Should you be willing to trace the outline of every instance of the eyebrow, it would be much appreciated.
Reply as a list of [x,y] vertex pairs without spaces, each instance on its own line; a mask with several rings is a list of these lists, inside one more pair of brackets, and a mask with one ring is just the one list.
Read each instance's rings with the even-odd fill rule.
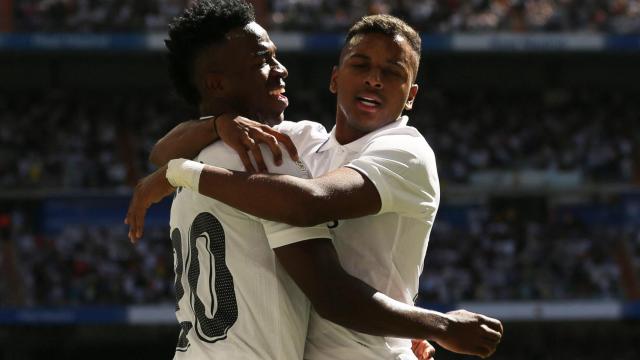
[[[412,69],[410,69],[410,64],[406,64],[400,61],[388,60],[387,59],[387,64],[392,65],[401,69],[406,72],[408,72]],[[370,57],[364,54],[359,53],[355,53],[349,57],[353,58],[357,58],[365,60],[370,60]]]

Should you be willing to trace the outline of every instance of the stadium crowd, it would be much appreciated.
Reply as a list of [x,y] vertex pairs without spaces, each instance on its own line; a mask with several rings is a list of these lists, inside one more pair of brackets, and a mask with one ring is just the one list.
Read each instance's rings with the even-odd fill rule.
[[[432,235],[420,285],[420,302],[450,304],[461,301],[603,299],[619,299],[624,297],[621,283],[620,240],[624,240],[631,262],[640,261],[640,229],[636,227],[591,226],[559,208],[551,209],[548,220],[528,218],[522,211],[514,208],[491,210],[484,209],[469,209],[466,226],[453,226],[444,218],[439,218]],[[23,213],[14,210],[12,228],[3,236],[0,266],[4,274],[0,283],[0,306],[123,305],[173,303],[173,258],[167,227],[150,227],[146,229],[145,238],[134,247],[127,241],[126,226],[66,226],[57,235],[36,233]]]
[[23,214],[13,211],[12,216],[15,222],[9,235],[13,241],[3,241],[3,256],[0,263],[4,275],[0,285],[0,306],[63,306],[153,304],[173,302],[173,260],[170,243],[165,229],[147,228],[144,241],[133,247],[127,240],[126,226],[67,226],[57,235],[47,235],[35,232],[24,224]]
[[[588,32],[605,32],[621,34],[640,33],[640,1],[632,0],[430,0],[254,0],[260,22],[271,30],[324,31],[343,31],[356,19],[366,14],[388,13],[404,18],[419,30],[434,33],[507,31],[512,32],[567,31]],[[13,30],[17,32],[42,31],[99,32],[103,31],[116,32],[164,31],[169,20],[189,4],[190,0],[139,0],[135,1],[79,0],[25,0],[14,2]]]
[[[412,123],[424,134],[437,155],[441,182],[449,184],[473,184],[484,173],[495,171],[508,174],[524,171],[570,175],[576,184],[599,183],[632,183],[638,180],[640,149],[638,116],[640,105],[623,95],[589,92],[551,91],[541,95],[457,94],[430,90],[421,94],[414,112],[410,114]],[[0,169],[0,186],[6,191],[13,189],[75,189],[96,188],[111,189],[126,188],[152,169],[147,160],[152,144],[186,115],[169,95],[138,95],[133,102],[123,96],[112,96],[50,92],[45,94],[6,94],[0,97],[0,118],[8,119],[0,130]],[[317,104],[324,97],[298,95],[287,114],[288,119],[299,120],[309,115],[309,108],[330,129],[331,103]],[[334,101],[329,95],[327,101]]]
[[631,101],[630,95],[584,91],[548,90],[542,93],[485,93],[480,91],[464,94],[447,93],[428,91],[422,94],[411,116],[414,120],[413,125],[420,129],[436,152],[438,159],[438,168],[441,179],[453,183],[472,183],[478,173],[494,170],[505,170],[516,172],[529,170],[573,176],[576,184],[583,182],[605,183],[610,182],[629,183],[638,180],[640,153],[640,126],[638,122],[640,107],[637,102]]
[[[460,93],[434,89],[421,93],[411,117],[436,152],[442,184],[473,184],[475,174],[492,169],[508,173],[526,170],[574,172],[593,184],[634,183],[638,179],[639,105],[626,95],[612,92],[552,90],[539,94]],[[422,301],[448,303],[464,300],[591,299],[621,298],[618,241],[625,238],[637,263],[640,259],[640,229],[614,225],[590,224],[560,208],[552,208],[544,218],[527,216],[518,208],[468,207],[463,225],[449,222],[446,199],[434,228],[420,288]],[[4,119],[0,134],[0,182],[3,192],[96,189],[110,191],[126,189],[140,176],[152,170],[146,158],[154,141],[187,115],[171,95],[150,93],[134,96],[50,91],[46,93],[9,93],[0,95],[0,118]],[[166,228],[148,228],[143,242],[133,248],[126,239],[125,225],[107,227],[98,225],[68,226],[56,234],[40,232],[28,213],[12,213],[11,225],[0,216],[1,269],[5,275],[0,282],[0,306],[16,305],[140,304],[172,302],[173,285],[171,248]],[[313,113],[329,127],[332,106],[319,100],[333,101],[331,96],[315,96],[301,91],[293,100],[287,118],[298,120]]]
[[180,110],[165,96],[137,96],[135,102],[123,96],[98,94],[89,95],[81,94],[74,95],[53,91],[45,94],[3,94],[0,98],[0,118],[7,119],[0,130],[0,167],[7,170],[0,173],[0,184],[6,189],[16,188],[67,189],[106,188],[115,189],[127,186],[142,174],[151,170],[147,160],[149,150],[155,141],[168,130],[176,119],[182,119],[185,115],[175,115]]
[[[496,301],[505,300],[614,299],[625,298],[620,278],[621,260],[621,251],[630,251],[629,256],[635,256],[635,261],[640,259],[640,233],[638,227],[609,225],[591,226],[567,211],[557,208],[550,211],[547,219],[532,219],[513,207],[499,210],[476,209],[469,214],[468,228],[455,227],[442,220],[434,228],[420,286],[421,300],[448,303],[464,300]],[[623,244],[631,244],[634,248],[625,250]]]

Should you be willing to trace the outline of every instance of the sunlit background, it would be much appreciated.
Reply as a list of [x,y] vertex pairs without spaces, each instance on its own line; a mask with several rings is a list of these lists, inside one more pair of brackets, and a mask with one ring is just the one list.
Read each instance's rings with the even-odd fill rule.
[[[461,307],[503,319],[506,336],[494,359],[636,359],[640,357],[640,21],[640,0],[395,0],[263,0],[254,2],[259,23],[268,29],[287,70],[288,120],[311,119],[332,128],[336,101],[328,90],[329,73],[336,60],[345,29],[364,14],[389,13],[403,18],[423,34],[423,60],[418,79],[420,92],[409,122],[421,131],[436,153],[442,189],[442,203],[434,227],[421,280],[418,305],[443,311]],[[152,144],[168,130],[194,113],[173,94],[166,70],[163,41],[169,20],[180,13],[190,1],[56,0],[0,0],[0,359],[73,358],[110,358],[171,359],[179,330],[174,315],[173,256],[168,235],[168,200],[154,207],[148,217],[146,237],[135,247],[128,242],[123,221],[131,188],[140,177],[154,169],[146,160]],[[464,359],[438,348],[436,359]]]

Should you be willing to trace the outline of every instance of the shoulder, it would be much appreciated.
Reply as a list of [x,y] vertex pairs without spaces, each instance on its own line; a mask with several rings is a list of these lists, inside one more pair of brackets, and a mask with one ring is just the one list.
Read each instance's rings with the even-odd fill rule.
[[296,147],[301,158],[308,162],[312,161],[310,158],[314,154],[318,147],[328,139],[329,135],[327,131],[323,125],[315,122],[303,120],[305,121],[293,122],[285,121],[273,128],[289,136]]
[[[230,147],[221,141],[217,141],[202,150],[194,160],[202,163],[236,171],[246,171],[242,163],[238,154]],[[310,178],[311,174],[304,163],[297,161],[293,161],[288,155],[283,145],[280,145],[283,153],[283,163],[279,166],[275,165],[270,148],[264,144],[259,144],[269,173],[290,175],[303,178]],[[255,160],[251,155],[251,160],[256,167]]]
[[414,161],[426,165],[435,165],[435,155],[433,150],[419,131],[413,127],[407,126],[403,126],[382,131],[371,138],[363,148],[363,155],[375,153],[382,155],[391,160],[397,159],[399,161]]
[[209,165],[225,168],[231,170],[241,171],[245,169],[237,153],[222,141],[216,141],[200,151],[194,160]]
[[288,121],[284,121],[273,127],[278,131],[285,133],[288,135],[304,134],[323,135],[327,134],[325,127],[321,124],[316,122],[305,120],[296,122]]
[[[284,121],[280,124],[273,128],[274,129],[289,136],[297,147],[311,147],[326,140],[329,135],[325,127],[321,124],[310,121],[304,120],[297,122]],[[306,149],[302,149],[303,155]]]

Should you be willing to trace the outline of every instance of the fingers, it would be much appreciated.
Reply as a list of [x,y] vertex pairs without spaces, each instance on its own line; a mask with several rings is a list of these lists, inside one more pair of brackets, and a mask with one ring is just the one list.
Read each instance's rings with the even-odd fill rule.
[[279,143],[277,139],[272,133],[278,133],[273,130],[267,126],[263,127],[265,128],[259,129],[251,128],[249,134],[256,143],[263,143],[267,145],[270,149],[273,155],[274,163],[279,166],[282,162],[282,151],[279,146]]
[[433,358],[435,355],[436,349],[432,345],[425,341],[425,348],[422,353],[424,358],[428,360],[430,359],[433,360]]
[[476,347],[476,355],[484,359],[485,358],[486,358],[493,354],[493,349],[487,346],[481,345]]
[[485,332],[484,338],[497,343],[501,340],[502,334],[492,329],[486,324],[482,324],[481,327]]
[[432,360],[435,353],[435,349],[428,341],[424,340],[420,340],[412,339],[412,350],[417,357],[421,360]]
[[274,130],[271,131],[273,131],[272,135],[282,144],[284,145],[291,158],[295,161],[299,161],[299,158],[298,153],[296,147],[291,139],[288,135],[280,133]]
[[[244,150],[242,154],[238,151],[245,167],[248,172],[256,172],[256,170],[251,162],[250,158],[247,154],[248,151],[253,155],[257,168],[257,172],[267,172],[267,168],[260,148],[254,138],[255,136],[257,139],[256,131],[252,131],[253,137],[249,135],[250,130],[247,130],[242,140],[244,146]],[[260,142],[264,142],[264,138],[261,139]]]
[[267,168],[265,164],[264,159],[262,155],[261,148],[254,142],[251,147],[250,150],[253,155],[256,162],[256,164],[258,168],[258,172],[266,173],[267,172]]
[[499,320],[489,317],[482,315],[480,315],[481,319],[482,319],[484,324],[486,324],[492,329],[500,333],[501,334],[503,334],[503,328],[502,324]]
[[124,221],[125,224],[129,225],[128,237],[131,243],[135,244],[137,240],[133,235],[133,228],[134,224],[133,217],[131,210],[129,210]]
[[243,165],[244,166],[246,171],[252,173],[256,172],[254,167],[247,152],[249,150],[242,145],[240,146],[234,146],[232,147],[236,152],[239,156]]
[[141,238],[143,234],[144,224],[144,219],[146,212],[146,208],[139,205],[139,198],[135,193],[131,202],[125,221],[125,223],[129,225],[129,230],[128,235],[130,242],[134,244]]

